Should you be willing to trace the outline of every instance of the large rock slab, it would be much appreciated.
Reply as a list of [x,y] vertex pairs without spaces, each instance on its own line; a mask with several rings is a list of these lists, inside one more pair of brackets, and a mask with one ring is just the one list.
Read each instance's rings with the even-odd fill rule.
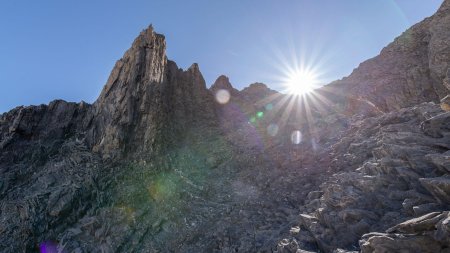
[[420,181],[425,188],[441,203],[448,205],[450,204],[450,177],[440,177],[436,178],[421,178]]

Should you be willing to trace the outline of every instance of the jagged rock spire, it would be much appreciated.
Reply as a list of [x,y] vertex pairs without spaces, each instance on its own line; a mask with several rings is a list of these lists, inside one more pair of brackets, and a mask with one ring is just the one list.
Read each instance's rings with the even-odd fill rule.
[[230,82],[228,77],[224,75],[220,75],[216,80],[213,85],[212,84],[210,89],[213,91],[220,89],[226,89],[230,91],[235,90],[231,83]]
[[[139,150],[148,154],[164,146],[156,143],[169,140],[176,137],[173,133],[168,137],[162,132],[175,131],[175,125],[183,125],[189,128],[189,122],[195,117],[213,117],[212,106],[207,105],[210,99],[199,66],[195,63],[186,71],[179,69],[175,62],[169,61],[166,56],[166,44],[164,36],[156,33],[151,25],[142,31],[124,55],[116,64],[100,96],[94,104],[87,138],[89,143],[95,151],[103,154],[107,157],[113,157]],[[210,107],[211,111],[206,112]]]

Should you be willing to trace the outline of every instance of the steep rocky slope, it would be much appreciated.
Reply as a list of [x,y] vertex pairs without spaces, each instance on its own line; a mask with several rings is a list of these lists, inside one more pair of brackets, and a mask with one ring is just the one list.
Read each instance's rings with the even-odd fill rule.
[[[340,140],[330,146],[328,155],[331,162],[328,170],[334,173],[321,184],[319,190],[311,192],[301,211],[296,229],[290,236],[279,242],[279,252],[297,252],[302,249],[343,252],[357,250],[364,252],[448,252],[450,248],[450,229],[449,225],[450,191],[449,171],[450,159],[450,115],[448,111],[449,47],[450,1],[445,1],[435,15],[414,26],[399,37],[376,57],[363,63],[348,77],[324,87],[319,92],[336,102],[341,113],[354,116],[348,118],[348,128]],[[310,248],[311,242],[315,243],[317,248]],[[336,94],[335,99],[327,94]],[[437,104],[442,97],[442,105]]]
[[449,1],[445,1],[436,14],[413,26],[382,50],[379,55],[360,64],[351,75],[338,81],[333,82],[325,88],[327,92],[338,94],[341,100],[345,101],[352,112],[357,112],[360,105],[368,105],[384,112],[411,106],[430,101],[437,102],[448,94],[443,79],[449,79],[450,43],[448,39],[450,31],[448,30],[450,6]]
[[448,252],[450,247],[450,153],[450,115],[448,109],[450,47],[450,0],[446,0],[435,15],[414,26],[399,37],[376,57],[361,64],[350,76],[305,96],[289,96],[269,89],[265,84],[255,83],[240,91],[234,88],[227,77],[221,75],[208,90],[197,64],[184,71],[166,57],[164,37],[149,27],[136,38],[131,47],[116,64],[103,90],[94,104],[54,101],[47,105],[18,107],[0,116],[0,251],[7,252],[144,252],[342,252],[350,251],[377,252]]
[[342,139],[332,147],[330,155],[332,160],[330,169],[336,172],[321,185],[319,190],[310,194],[307,203],[302,207],[298,225],[301,232],[285,240],[281,244],[292,245],[287,247],[301,248],[312,240],[317,243],[318,248],[326,252],[330,252],[337,248],[352,250],[360,249],[364,252],[396,252],[401,249],[407,252],[439,252],[448,250],[449,242],[448,211],[450,207],[449,155],[450,143],[450,113],[444,113],[435,103],[426,103],[413,107],[407,108],[363,120],[354,120]]

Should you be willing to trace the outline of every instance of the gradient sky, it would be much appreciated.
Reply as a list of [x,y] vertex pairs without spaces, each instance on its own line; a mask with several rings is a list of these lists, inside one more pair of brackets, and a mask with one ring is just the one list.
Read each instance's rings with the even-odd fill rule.
[[191,0],[187,1],[161,0],[114,1],[110,0],[69,1],[53,0],[16,0],[0,2],[0,114],[19,105],[42,104],[58,98],[78,102],[82,100],[92,102],[97,98],[112,68],[142,29],[152,24],[157,32],[166,35],[168,57],[178,63],[179,67],[188,68],[194,61],[199,64],[208,86],[221,74],[227,75],[234,86],[240,89],[256,81],[263,82],[275,89],[280,89],[286,70],[302,63],[315,69],[324,83],[347,76],[361,62],[378,54],[380,50],[409,27],[434,13],[443,0],[270,0]]

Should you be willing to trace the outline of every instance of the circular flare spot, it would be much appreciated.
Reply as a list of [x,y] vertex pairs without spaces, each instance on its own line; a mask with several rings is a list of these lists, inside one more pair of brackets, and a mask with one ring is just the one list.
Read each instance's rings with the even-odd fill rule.
[[313,139],[312,137],[311,141],[312,147],[315,152],[318,148],[318,145],[314,137]]
[[291,133],[291,142],[294,144],[300,144],[302,140],[302,135],[300,131],[298,130],[296,130]]
[[266,105],[265,104],[265,109],[269,111],[273,109],[273,105],[274,104],[270,103]]
[[230,98],[230,94],[228,90],[223,89],[219,89],[216,93],[215,97],[216,97],[217,102],[221,104],[225,104],[229,102]]
[[39,246],[40,253],[55,253],[59,252],[58,249],[57,243],[56,243],[52,241],[44,241],[46,242],[42,242]]
[[273,137],[277,135],[279,128],[277,124],[271,123],[273,124],[271,124],[267,127],[267,131],[269,135]]

